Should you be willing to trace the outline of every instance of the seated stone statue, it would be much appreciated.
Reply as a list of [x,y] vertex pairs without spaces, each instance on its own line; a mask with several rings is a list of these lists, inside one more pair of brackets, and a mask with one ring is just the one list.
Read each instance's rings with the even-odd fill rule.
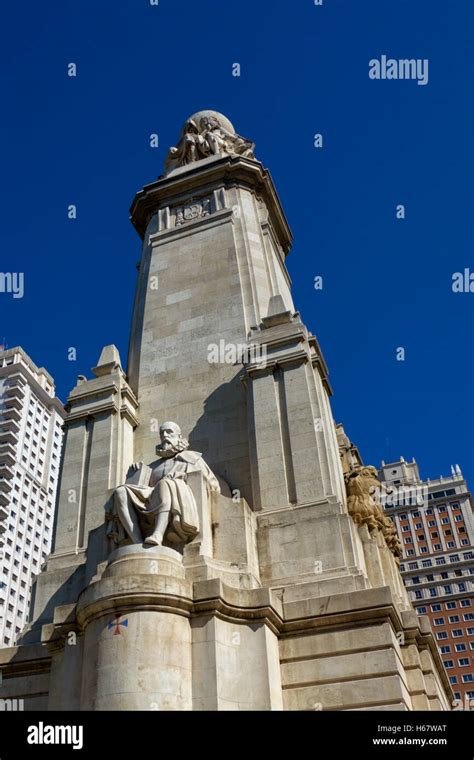
[[[199,517],[195,499],[192,491],[187,482],[187,477],[190,472],[200,471],[206,480],[211,491],[220,493],[219,482],[205,462],[200,453],[189,450],[189,444],[182,435],[180,427],[175,422],[165,422],[160,428],[161,443],[155,448],[159,459],[149,466],[145,484],[128,482],[116,489],[107,509],[108,535],[118,543],[117,527],[121,527],[134,544],[148,544],[161,546],[165,537],[170,543],[188,543],[199,533]],[[132,467],[136,473],[142,466],[142,462]]]

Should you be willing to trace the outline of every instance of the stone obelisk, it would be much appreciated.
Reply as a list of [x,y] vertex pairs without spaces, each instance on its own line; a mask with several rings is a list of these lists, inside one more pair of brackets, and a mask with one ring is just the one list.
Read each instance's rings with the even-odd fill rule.
[[292,236],[270,174],[255,157],[253,142],[238,135],[230,121],[220,113],[204,110],[187,119],[176,147],[170,150],[163,175],[135,195],[130,218],[143,242],[137,283],[126,372],[114,345],[104,347],[91,381],[81,377],[69,400],[54,550],[37,582],[32,622],[17,649],[0,652],[4,697],[17,694],[28,674],[27,708],[180,710],[447,709],[452,695],[428,622],[412,610],[398,570],[399,549],[392,526],[373,496],[373,469],[364,466],[341,427],[336,428],[330,407],[331,388],[321,348],[295,309],[285,260],[291,249]]

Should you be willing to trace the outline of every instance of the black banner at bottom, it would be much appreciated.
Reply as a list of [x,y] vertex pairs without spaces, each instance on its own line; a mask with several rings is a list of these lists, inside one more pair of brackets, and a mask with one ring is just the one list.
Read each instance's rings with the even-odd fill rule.
[[334,753],[359,752],[375,757],[396,756],[402,753],[419,758],[437,758],[446,757],[469,760],[473,758],[473,713],[459,710],[451,712],[381,712],[365,711],[343,712],[261,712],[119,712],[46,712],[0,711],[0,760],[17,760],[24,757],[58,756],[62,758],[82,756],[93,758],[102,750],[125,757],[144,752],[159,752],[161,747],[178,742],[183,750],[188,741],[194,741],[204,749],[206,737],[212,737],[214,751],[218,750],[220,732],[229,730],[225,743],[227,752],[232,745],[238,753],[251,751],[254,755],[261,747],[267,753],[273,743],[282,751],[289,738],[297,751],[301,751],[305,740],[315,751],[329,748]]

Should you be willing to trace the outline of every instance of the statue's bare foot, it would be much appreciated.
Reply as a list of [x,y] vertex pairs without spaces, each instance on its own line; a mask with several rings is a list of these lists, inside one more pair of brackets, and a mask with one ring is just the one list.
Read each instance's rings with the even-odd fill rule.
[[144,543],[146,544],[160,546],[162,545],[162,537],[158,536],[152,534],[145,539]]

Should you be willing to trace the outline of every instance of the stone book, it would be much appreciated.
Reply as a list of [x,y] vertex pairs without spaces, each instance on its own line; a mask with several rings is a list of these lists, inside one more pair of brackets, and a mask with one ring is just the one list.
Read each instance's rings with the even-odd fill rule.
[[140,487],[147,487],[149,484],[152,471],[152,468],[145,464],[146,463],[141,462],[139,468],[131,473],[127,478],[126,483],[130,485],[134,485]]

